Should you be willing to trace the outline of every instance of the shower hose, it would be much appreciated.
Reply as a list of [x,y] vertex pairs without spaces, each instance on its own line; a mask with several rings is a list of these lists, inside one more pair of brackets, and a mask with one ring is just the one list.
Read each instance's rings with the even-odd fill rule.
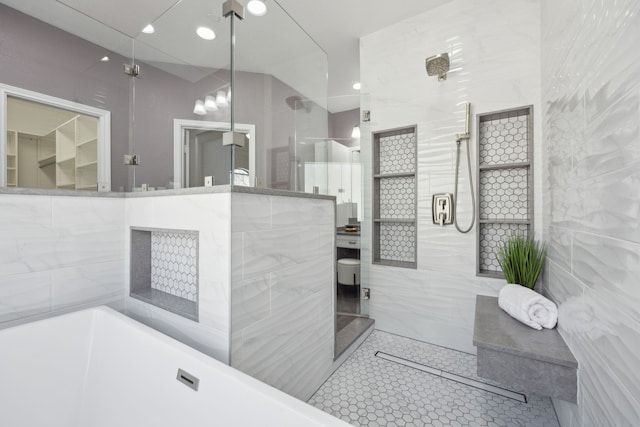
[[458,187],[458,181],[460,157],[460,151],[461,141],[459,138],[456,142],[457,146],[455,175],[454,194],[454,205],[456,212],[454,216],[454,224],[457,230],[462,233],[468,233],[472,229],[475,222],[475,198],[472,179],[472,174],[470,157],[469,146],[469,139],[467,133],[467,138],[465,138],[466,143],[467,159],[470,190],[472,205],[472,219],[468,229],[461,229],[458,223],[458,217],[457,213],[458,205],[457,201]]

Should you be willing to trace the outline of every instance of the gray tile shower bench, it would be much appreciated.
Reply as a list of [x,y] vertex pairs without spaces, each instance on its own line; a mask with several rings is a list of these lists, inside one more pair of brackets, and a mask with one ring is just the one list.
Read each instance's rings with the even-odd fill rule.
[[477,348],[477,375],[516,390],[553,397],[575,403],[577,398],[577,376],[578,362],[556,329],[544,329],[540,331],[530,328],[511,317],[498,306],[498,298],[478,295],[476,299],[475,321],[473,343]]

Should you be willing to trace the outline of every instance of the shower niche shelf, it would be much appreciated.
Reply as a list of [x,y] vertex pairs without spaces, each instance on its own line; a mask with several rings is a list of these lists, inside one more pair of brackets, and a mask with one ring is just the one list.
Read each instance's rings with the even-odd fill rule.
[[501,244],[514,232],[529,237],[533,232],[533,106],[527,106],[518,108],[477,115],[477,168],[477,210],[478,214],[477,241],[477,257],[476,268],[478,276],[504,278],[503,274],[499,266],[496,255]]
[[416,268],[417,228],[416,165],[417,125],[393,129],[373,132],[373,263],[408,268]]
[[131,227],[130,297],[137,299],[197,322],[199,318],[198,312],[199,284],[198,263],[199,231]]

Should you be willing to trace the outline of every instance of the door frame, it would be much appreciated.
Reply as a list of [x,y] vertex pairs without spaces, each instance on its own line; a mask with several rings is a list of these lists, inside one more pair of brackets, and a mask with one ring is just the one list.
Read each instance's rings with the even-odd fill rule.
[[[217,122],[197,120],[174,119],[173,131],[174,151],[174,188],[183,188],[183,167],[186,155],[185,144],[183,140],[184,130],[189,129],[207,130],[227,132],[231,130],[229,122]],[[235,128],[236,132],[244,133],[248,135],[249,167],[249,178],[251,183],[255,183],[256,164],[255,141],[255,125],[251,124],[244,124],[236,123]]]

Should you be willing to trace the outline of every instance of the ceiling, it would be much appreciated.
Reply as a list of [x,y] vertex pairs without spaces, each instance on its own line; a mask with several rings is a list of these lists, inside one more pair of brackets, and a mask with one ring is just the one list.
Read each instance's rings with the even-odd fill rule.
[[333,112],[351,109],[359,107],[359,100],[354,103],[352,95],[357,93],[352,87],[353,83],[359,81],[359,37],[373,33],[390,25],[443,4],[449,0],[276,0],[327,53],[329,65],[329,110]]
[[[207,19],[219,27],[226,25],[219,17],[223,0],[113,0],[107,1],[67,0],[0,0],[0,2],[108,49],[126,56],[131,47],[130,38],[135,37],[141,42],[136,49],[136,57],[147,60],[171,73],[177,74],[179,68],[183,78],[195,81],[208,73],[210,68],[228,66],[228,49],[224,42],[229,30],[216,30],[219,43],[206,45],[206,49],[201,48],[202,40],[193,40],[193,32],[176,35],[181,29],[175,24],[186,21]],[[401,0],[403,2],[384,0],[276,0],[286,11],[326,53],[328,58],[328,108],[332,113],[359,107],[358,92],[351,87],[359,79],[359,38],[444,3],[449,0]],[[247,20],[252,19],[251,31],[243,39],[251,41],[251,46],[238,46],[236,62],[241,70],[271,73],[310,98],[322,97],[317,84],[304,76],[300,69],[322,69],[323,55],[319,55],[309,38],[299,37],[299,31],[282,10],[272,6],[267,14],[268,20],[247,15]],[[140,35],[139,30],[151,21],[156,26],[173,26],[172,37],[166,37],[167,32],[158,31],[152,36]],[[297,62],[283,61],[292,56],[291,51],[299,53]],[[266,0],[267,6],[275,0]],[[238,0],[244,4],[249,0]],[[194,46],[192,50],[183,47]]]

